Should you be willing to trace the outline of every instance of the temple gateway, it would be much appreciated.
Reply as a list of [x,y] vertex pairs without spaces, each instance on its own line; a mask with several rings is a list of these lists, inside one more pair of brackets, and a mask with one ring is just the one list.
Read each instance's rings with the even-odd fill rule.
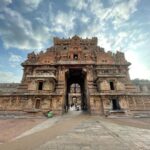
[[105,52],[104,48],[97,45],[97,38],[95,37],[88,39],[83,39],[75,35],[74,37],[67,39],[54,38],[54,45],[46,50],[36,54],[33,52],[29,54],[26,61],[22,63],[23,71],[23,75],[21,83],[15,92],[4,92],[0,94],[0,111],[14,112],[39,113],[43,113],[52,110],[56,114],[62,114],[68,111],[69,108],[74,105],[78,107],[81,111],[86,111],[94,115],[104,115],[108,116],[117,114],[126,115],[146,114],[150,113],[150,87],[144,86],[142,90],[131,82],[129,74],[129,67],[131,64],[125,58],[124,53],[120,52],[113,53],[109,51]]

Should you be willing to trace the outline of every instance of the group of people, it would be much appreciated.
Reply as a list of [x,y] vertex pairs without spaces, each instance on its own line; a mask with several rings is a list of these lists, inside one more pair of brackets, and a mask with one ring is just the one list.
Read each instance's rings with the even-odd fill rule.
[[79,111],[80,109],[80,107],[76,104],[72,103],[72,104],[68,106],[66,104],[65,109],[65,111],[68,112],[68,110],[75,111],[73,110]]

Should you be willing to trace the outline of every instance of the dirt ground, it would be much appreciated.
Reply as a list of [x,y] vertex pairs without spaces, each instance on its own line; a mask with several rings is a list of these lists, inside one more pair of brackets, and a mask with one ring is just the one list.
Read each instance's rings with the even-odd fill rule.
[[0,119],[0,143],[4,143],[9,141],[14,138],[18,136],[22,133],[30,129],[36,125],[44,121],[46,119]]

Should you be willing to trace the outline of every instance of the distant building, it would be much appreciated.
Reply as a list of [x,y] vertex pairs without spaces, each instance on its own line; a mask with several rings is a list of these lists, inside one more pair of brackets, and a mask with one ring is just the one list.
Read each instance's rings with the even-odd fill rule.
[[67,39],[54,38],[54,45],[43,52],[36,54],[33,52],[29,54],[26,61],[22,63],[23,69],[23,76],[22,81],[17,90],[17,91],[9,93],[5,92],[1,93],[0,98],[0,110],[11,111],[41,112],[45,112],[51,109],[56,114],[62,114],[70,107],[71,103],[78,103],[83,111],[87,111],[92,114],[103,115],[119,114],[130,115],[138,113],[146,113],[150,112],[150,87],[140,93],[139,87],[133,84],[130,79],[128,70],[131,64],[125,59],[124,53],[120,52],[113,53],[109,51],[105,52],[103,48],[97,45],[97,38],[95,37],[91,39],[83,39],[75,35],[74,37]]

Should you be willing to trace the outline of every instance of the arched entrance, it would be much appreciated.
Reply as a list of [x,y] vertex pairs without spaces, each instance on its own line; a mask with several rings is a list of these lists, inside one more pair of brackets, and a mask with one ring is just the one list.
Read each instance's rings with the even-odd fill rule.
[[[79,69],[74,68],[72,69],[73,68],[69,69],[66,73],[65,78],[66,76],[66,92],[65,97],[64,108],[66,113],[67,111],[70,107],[71,106],[69,98],[69,93],[71,93],[72,85],[74,84],[79,86],[81,96],[80,97],[81,102],[80,105],[81,105],[80,107],[82,111],[88,111],[89,109],[87,97],[87,85],[86,76],[86,72],[85,72],[81,69],[77,68]],[[77,96],[75,95],[73,98],[74,98]],[[77,95],[79,94],[77,93],[76,93]],[[76,90],[78,89],[73,89]]]

